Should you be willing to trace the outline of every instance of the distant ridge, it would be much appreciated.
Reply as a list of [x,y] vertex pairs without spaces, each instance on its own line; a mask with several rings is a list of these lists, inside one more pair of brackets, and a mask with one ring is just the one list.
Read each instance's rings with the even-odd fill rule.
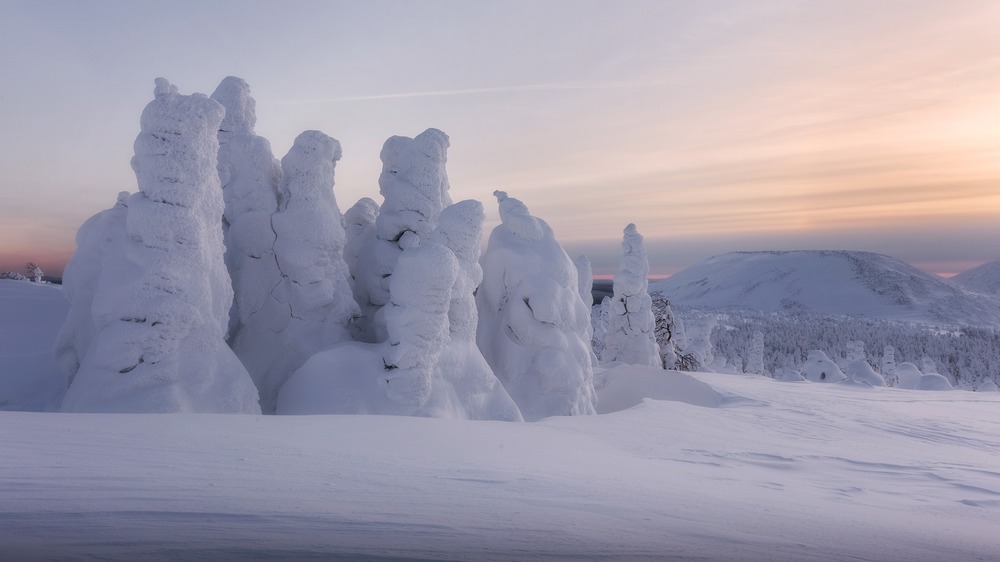
[[756,310],[830,314],[901,320],[956,326],[1000,326],[1000,302],[998,298],[968,291],[936,275],[923,271],[892,257],[869,252],[849,251],[762,251],[758,252],[735,252],[713,257],[650,285],[650,292],[661,291],[675,304],[701,308],[739,308]]
[[1000,294],[1000,260],[986,263],[952,277],[950,281],[966,290],[976,292],[994,295]]

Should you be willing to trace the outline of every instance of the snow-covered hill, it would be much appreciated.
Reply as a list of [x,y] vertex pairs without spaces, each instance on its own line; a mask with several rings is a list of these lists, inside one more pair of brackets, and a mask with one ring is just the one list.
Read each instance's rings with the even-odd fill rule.
[[976,292],[994,295],[1000,294],[1000,260],[986,263],[952,277],[950,281],[966,290]]
[[967,291],[940,277],[923,271],[889,256],[866,252],[841,251],[762,251],[758,252],[735,252],[713,257],[649,286],[651,291],[661,291],[675,304],[700,308],[736,308],[797,313],[815,313],[889,319],[952,325],[1000,326],[1000,299]]
[[58,368],[52,354],[53,343],[69,308],[61,286],[10,280],[0,280],[0,410],[52,411],[58,409],[66,390],[66,375]]

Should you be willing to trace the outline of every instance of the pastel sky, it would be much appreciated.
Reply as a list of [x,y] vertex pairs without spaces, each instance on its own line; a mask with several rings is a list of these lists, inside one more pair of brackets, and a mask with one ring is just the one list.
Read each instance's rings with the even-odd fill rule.
[[227,74],[244,77],[257,101],[257,133],[268,138],[279,159],[302,130],[318,129],[342,141],[335,191],[342,211],[366,195],[377,200],[380,145],[391,135],[413,136],[432,126],[451,136],[448,166],[453,200],[475,198],[486,204],[489,230],[498,222],[493,190],[504,189],[550,223],[569,254],[588,253],[599,275],[617,270],[622,228],[633,221],[646,238],[653,274],[669,274],[715,254],[742,249],[849,249],[882,252],[937,273],[952,274],[1000,256],[1000,3],[992,0],[666,1],[205,1],[0,1],[0,270],[21,270],[28,259],[57,274],[74,250],[74,232],[87,217],[113,205],[118,191],[138,189],[129,163],[142,109],[152,98],[153,78],[165,76],[184,93],[211,92]]

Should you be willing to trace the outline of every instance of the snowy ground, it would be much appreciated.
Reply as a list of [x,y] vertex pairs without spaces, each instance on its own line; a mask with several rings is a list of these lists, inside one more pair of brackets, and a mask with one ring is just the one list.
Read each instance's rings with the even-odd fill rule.
[[[1000,558],[1000,393],[914,391],[774,381],[743,376],[669,373],[672,382],[654,384],[648,394],[685,401],[647,400],[629,409],[606,415],[548,419],[531,424],[366,416],[92,415],[0,412],[0,558],[216,560],[221,559],[472,559],[943,560],[983,560]],[[649,381],[650,372],[634,367],[617,370],[620,381],[605,392],[605,404],[627,406],[636,387]]]

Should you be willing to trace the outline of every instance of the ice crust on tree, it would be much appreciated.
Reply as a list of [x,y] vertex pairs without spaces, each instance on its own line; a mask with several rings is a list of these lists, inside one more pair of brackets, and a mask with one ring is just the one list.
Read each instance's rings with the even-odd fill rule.
[[580,296],[578,272],[546,222],[530,214],[525,204],[501,191],[496,191],[502,223],[492,231],[483,260],[484,279],[476,295],[479,317],[477,342],[489,364],[519,407],[526,420],[534,420],[553,415],[591,414],[595,412],[595,397],[588,331],[590,314]]
[[443,209],[452,204],[446,170],[447,150],[449,146],[448,135],[436,129],[428,129],[415,137],[392,136],[384,144],[380,156],[383,166],[379,180],[380,192],[384,199],[375,222],[375,237],[364,245],[359,256],[356,272],[355,295],[367,323],[366,338],[372,341],[382,341],[385,336],[385,322],[378,315],[378,311],[389,302],[391,277],[400,255],[405,249],[420,245],[437,225],[437,219]]
[[66,273],[71,310],[55,348],[60,363],[69,369],[71,383],[61,409],[71,412],[185,412],[260,413],[257,392],[246,370],[224,341],[233,294],[225,264],[221,224],[224,205],[217,167],[219,145],[217,134],[226,109],[200,93],[184,97],[166,79],[156,79],[155,99],[144,108],[132,163],[140,191],[126,198],[120,196],[117,206],[90,219],[78,232],[79,255],[75,255]]
[[517,406],[494,375],[475,343],[477,315],[473,293],[483,277],[478,261],[484,216],[481,204],[475,201],[462,201],[445,209],[441,214],[438,228],[429,234],[423,244],[408,248],[399,255],[390,284],[390,301],[383,310],[388,340],[377,344],[352,342],[336,346],[313,357],[286,383],[279,396],[278,413],[394,414],[466,419],[523,420]]
[[622,246],[624,251],[619,272],[615,275],[609,328],[602,357],[604,362],[617,361],[633,365],[663,366],[654,332],[655,326],[652,310],[652,302],[648,290],[649,264],[642,237],[637,231],[635,224],[629,224],[624,231]]
[[273,252],[278,274],[263,307],[257,330],[236,335],[232,343],[251,368],[261,392],[261,406],[266,413],[273,412],[279,389],[286,379],[312,355],[334,344],[351,339],[348,325],[360,313],[350,290],[348,267],[343,258],[346,237],[333,189],[335,165],[342,155],[339,142],[319,131],[305,131],[298,136],[289,152],[282,160],[281,205],[271,218],[270,226],[274,235]]

